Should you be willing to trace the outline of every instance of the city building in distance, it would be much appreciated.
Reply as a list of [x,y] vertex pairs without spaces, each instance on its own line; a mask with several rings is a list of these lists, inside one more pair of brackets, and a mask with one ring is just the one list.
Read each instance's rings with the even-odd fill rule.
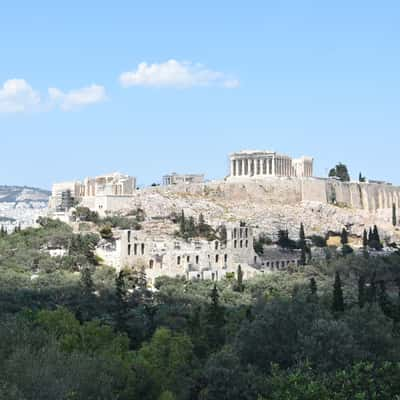
[[193,183],[203,183],[204,181],[204,174],[178,174],[174,172],[173,173],[166,175],[163,176],[163,185],[169,185]]

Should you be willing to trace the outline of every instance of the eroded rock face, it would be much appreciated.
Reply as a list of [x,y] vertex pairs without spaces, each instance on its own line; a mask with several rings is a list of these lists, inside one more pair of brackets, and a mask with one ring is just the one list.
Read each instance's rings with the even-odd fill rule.
[[329,231],[339,232],[345,225],[351,233],[361,235],[364,230],[376,224],[380,230],[382,238],[388,237],[392,241],[400,238],[399,232],[392,224],[392,207],[389,200],[380,204],[385,207],[377,209],[351,207],[342,202],[337,205],[330,204],[326,201],[305,200],[302,192],[304,188],[300,180],[292,179],[278,179],[266,183],[250,182],[237,183],[215,182],[204,184],[183,185],[147,188],[137,192],[132,202],[132,206],[144,208],[148,218],[159,218],[166,217],[174,212],[178,213],[184,210],[186,215],[192,215],[196,217],[202,212],[208,222],[216,225],[225,222],[232,222],[244,220],[253,226],[257,232],[266,232],[273,235],[280,229],[288,229],[293,238],[297,237],[300,223],[304,224],[307,234],[323,234]]

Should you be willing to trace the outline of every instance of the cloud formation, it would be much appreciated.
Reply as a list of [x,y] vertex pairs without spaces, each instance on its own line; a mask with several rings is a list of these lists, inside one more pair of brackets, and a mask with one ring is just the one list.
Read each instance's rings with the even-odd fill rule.
[[64,93],[60,89],[54,88],[49,88],[48,91],[49,97],[51,102],[59,105],[62,110],[67,111],[84,106],[101,102],[107,99],[105,89],[103,86],[93,84],[93,85],[86,87],[74,90]]
[[227,88],[237,88],[240,81],[221,72],[211,70],[206,68],[202,65],[189,62],[180,62],[172,59],[163,63],[147,64],[146,62],[140,63],[135,71],[131,71],[125,72],[120,75],[120,82],[123,87],[135,86],[158,87],[190,88],[197,86],[215,86]]
[[44,112],[55,108],[59,108],[64,111],[68,111],[85,106],[101,102],[107,99],[105,90],[103,86],[93,84],[90,86],[65,92],[57,88],[48,88],[48,97],[44,99],[39,92],[34,90],[26,80],[22,79],[11,79],[4,82],[3,86],[0,90],[0,113]]
[[5,81],[0,91],[0,113],[14,113],[30,111],[37,109],[40,105],[41,99],[39,93],[33,90],[31,86],[23,79],[11,79],[6,81]]

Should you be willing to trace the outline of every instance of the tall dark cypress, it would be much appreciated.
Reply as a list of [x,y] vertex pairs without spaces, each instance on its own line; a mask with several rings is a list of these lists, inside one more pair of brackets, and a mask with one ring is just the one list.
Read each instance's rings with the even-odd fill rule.
[[344,228],[342,229],[341,238],[341,244],[344,245],[348,244],[348,233],[346,229]]
[[206,314],[206,328],[208,343],[210,350],[214,351],[220,347],[224,344],[224,332],[223,330],[225,322],[225,315],[224,308],[220,305],[219,298],[219,293],[215,284],[210,294],[210,299],[211,301],[208,307]]
[[317,295],[318,288],[317,287],[317,283],[314,277],[313,276],[310,280],[310,292],[312,297],[316,297]]
[[237,271],[237,291],[241,293],[244,289],[243,278],[243,272],[241,266],[242,265],[239,265]]
[[115,283],[116,308],[115,313],[115,324],[117,329],[122,332],[126,331],[126,322],[128,307],[127,295],[127,291],[125,279],[125,275],[124,271],[120,271],[116,278]]
[[373,232],[371,227],[369,228],[368,239],[368,244],[370,247],[374,239],[373,238]]
[[368,234],[366,229],[364,229],[363,236],[363,246],[364,248],[368,247]]
[[334,287],[333,291],[333,295],[332,310],[335,314],[344,312],[345,307],[343,295],[342,284],[339,272],[336,272],[335,277]]
[[299,237],[299,248],[301,249],[300,264],[301,265],[306,265],[307,262],[306,255],[307,250],[305,232],[303,223],[302,222],[300,226]]

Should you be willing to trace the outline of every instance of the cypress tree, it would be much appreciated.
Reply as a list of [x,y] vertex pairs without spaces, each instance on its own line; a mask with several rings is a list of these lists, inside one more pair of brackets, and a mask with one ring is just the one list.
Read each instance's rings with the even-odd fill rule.
[[342,286],[341,280],[339,272],[336,272],[335,277],[333,293],[333,298],[332,309],[333,313],[337,314],[338,313],[344,312],[345,307],[344,302]]
[[343,246],[347,244],[348,244],[348,233],[346,229],[344,228],[342,229],[341,238],[341,243]]
[[213,351],[217,349],[224,344],[224,334],[223,330],[225,322],[225,318],[224,311],[223,307],[219,304],[219,297],[218,290],[215,284],[210,294],[210,298],[211,302],[207,309],[206,316],[206,320],[207,326],[206,328],[209,347]]
[[364,229],[363,236],[363,246],[364,248],[368,247],[368,234],[366,229]]
[[366,294],[365,279],[364,275],[360,275],[359,279],[358,280],[358,304],[360,308],[363,308],[365,304],[366,300]]
[[91,266],[87,266],[82,268],[81,273],[80,282],[83,292],[83,294],[87,297],[91,297],[94,293],[95,289],[94,288],[94,283],[92,277],[92,271],[90,267]]
[[193,216],[191,216],[187,219],[186,223],[186,227],[185,231],[188,237],[192,237],[196,236],[196,229],[195,222]]
[[310,291],[312,298],[318,297],[317,296],[317,283],[314,277],[313,276],[310,280]]
[[300,265],[306,265],[306,250],[303,246],[303,248],[301,248],[300,261]]
[[237,271],[237,291],[241,293],[244,289],[243,280],[243,274],[242,270],[241,265],[239,265]]
[[298,246],[301,250],[300,263],[300,265],[306,265],[306,241],[304,227],[303,223],[302,222],[300,226],[299,237],[299,241]]
[[205,233],[206,231],[206,225],[205,221],[204,216],[201,212],[198,219],[198,226],[199,234],[201,235]]
[[120,271],[116,278],[115,283],[116,306],[115,321],[116,327],[119,331],[124,332],[126,331],[126,320],[128,308],[127,299],[127,291],[125,279],[125,275],[124,271]]
[[180,222],[180,233],[183,237],[185,235],[186,231],[186,221],[185,217],[184,210],[181,211]]
[[368,239],[368,246],[372,246],[371,245],[373,241],[373,232],[371,227],[369,228]]
[[380,240],[380,237],[378,229],[376,225],[374,225],[372,236],[373,240],[372,245],[372,247],[379,251],[380,250],[383,248]]
[[82,291],[82,298],[80,304],[79,302],[78,318],[81,322],[84,321],[90,320],[95,308],[94,300],[95,300],[94,294],[95,288],[92,276],[92,271],[90,266],[86,266],[81,269],[80,284]]
[[396,226],[397,224],[397,214],[396,205],[397,204],[393,203],[392,208],[392,222],[393,226]]

